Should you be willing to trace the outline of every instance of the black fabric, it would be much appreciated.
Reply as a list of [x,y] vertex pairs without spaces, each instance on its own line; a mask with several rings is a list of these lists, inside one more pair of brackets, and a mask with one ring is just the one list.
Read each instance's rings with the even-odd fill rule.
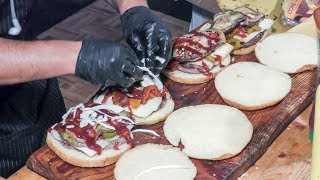
[[59,89],[57,79],[50,79],[48,80],[41,80],[22,84],[21,88],[12,95],[10,97],[7,102],[0,104],[0,176],[7,177],[9,176],[20,168],[25,164],[27,159],[33,152],[41,147],[45,142],[46,130],[55,123],[61,121],[62,116],[66,110],[64,105],[62,96]]
[[94,84],[101,84],[107,86],[111,86],[118,85],[124,87],[128,87],[132,85],[135,81],[142,79],[142,71],[138,68],[139,62],[137,58],[133,52],[124,46],[119,43],[111,42],[104,40],[96,39],[98,40],[84,40],[77,60],[76,68],[75,73],[77,76]]
[[[51,79],[47,80],[42,80],[7,86],[0,86],[0,176],[7,178],[9,176],[20,168],[25,164],[27,159],[33,152],[41,147],[45,142],[46,129],[47,129],[55,123],[61,121],[61,117],[66,111],[61,93],[59,88],[57,79]],[[12,27],[10,8],[10,0],[0,0],[0,37],[13,39],[28,40],[28,20],[34,0],[15,0],[17,17],[19,18],[23,30],[20,36],[11,36],[7,35],[8,30]]]
[[[154,74],[159,74],[163,68],[167,65],[171,56],[171,35],[169,29],[165,23],[158,17],[152,13],[150,9],[144,6],[138,6],[129,9],[121,15],[121,19],[123,26],[123,33],[128,43],[136,53],[139,59],[146,64],[144,65],[149,68]],[[160,57],[162,61],[156,61]]]
[[10,0],[0,0],[0,37],[3,37],[11,39],[27,40],[32,37],[31,36],[31,32],[29,31],[30,27],[30,16],[34,5],[36,0],[14,0],[16,13],[17,17],[22,28],[22,32],[18,36],[14,36],[8,35],[8,30],[13,26],[12,22],[12,18],[10,8]]

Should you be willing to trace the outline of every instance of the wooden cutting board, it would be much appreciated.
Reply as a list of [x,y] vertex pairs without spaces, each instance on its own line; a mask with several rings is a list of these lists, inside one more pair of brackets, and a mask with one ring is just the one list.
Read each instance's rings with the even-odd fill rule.
[[[197,168],[197,175],[196,179],[234,179],[242,175],[256,160],[260,158],[275,139],[298,114],[299,114],[312,102],[316,88],[316,70],[313,70],[291,76],[293,84],[290,92],[281,102],[274,106],[258,111],[243,111],[252,123],[254,128],[253,138],[244,150],[237,156],[226,160],[218,161],[210,161],[191,159]],[[113,179],[113,171],[114,165],[103,168],[79,168],[65,163],[60,159],[46,146],[32,154],[27,163],[28,168],[49,179]],[[175,82],[163,77],[163,81],[171,94],[175,102],[175,109],[186,106],[211,103],[212,104],[225,104],[217,92],[213,81],[197,85],[186,85]],[[150,129],[156,131],[162,137],[156,138],[147,134],[139,133],[135,133],[135,141],[136,145],[147,143],[152,143],[169,144],[163,135],[163,122],[149,126],[140,126],[136,128]],[[236,61],[257,61],[254,52],[248,55],[235,57]]]

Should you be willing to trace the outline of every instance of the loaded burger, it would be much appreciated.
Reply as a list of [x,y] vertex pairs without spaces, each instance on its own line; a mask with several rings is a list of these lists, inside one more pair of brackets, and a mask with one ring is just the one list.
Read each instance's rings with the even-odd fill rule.
[[116,162],[124,152],[130,149],[133,145],[132,136],[130,130],[132,129],[134,122],[129,118],[118,114],[122,111],[122,108],[118,106],[104,105],[92,104],[88,106],[82,104],[70,109],[62,118],[61,122],[54,125],[48,130],[46,142],[49,147],[59,157],[64,161],[70,164],[81,167],[102,167]]
[[154,124],[160,121],[165,120],[168,115],[173,111],[174,107],[174,103],[171,96],[168,91],[157,77],[148,75],[144,75],[142,81],[134,84],[134,85],[128,88],[115,87],[110,87],[102,88],[98,94],[93,98],[93,102],[96,103],[110,105],[116,105],[121,107],[124,109],[119,114],[132,118],[135,122],[135,124],[143,125]]
[[270,29],[273,23],[273,20],[265,18],[265,15],[250,8],[246,7],[240,7],[233,10],[229,10],[218,13],[214,16],[213,23],[213,28],[219,29],[225,33],[227,42],[233,45],[234,49],[232,54],[239,55],[247,54],[254,51],[256,44],[261,41],[265,38],[267,34],[267,30]]
[[207,23],[199,28],[177,39],[176,40],[173,46],[173,57],[166,69],[162,72],[170,79],[181,83],[190,84],[197,84],[206,82],[214,78],[219,71],[231,63],[231,59],[229,55],[233,48],[230,44],[226,43],[225,37],[224,33],[220,30],[211,27],[210,23]]

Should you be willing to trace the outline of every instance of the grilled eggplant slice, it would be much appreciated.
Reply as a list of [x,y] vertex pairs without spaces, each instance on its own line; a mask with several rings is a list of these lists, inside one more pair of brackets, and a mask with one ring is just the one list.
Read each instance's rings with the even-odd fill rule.
[[240,23],[246,20],[246,16],[243,14],[242,13],[229,10],[227,11],[221,12],[216,14],[214,17],[213,21],[214,23],[213,28],[219,29],[220,30],[227,34],[228,33],[232,32],[234,29],[240,25]]

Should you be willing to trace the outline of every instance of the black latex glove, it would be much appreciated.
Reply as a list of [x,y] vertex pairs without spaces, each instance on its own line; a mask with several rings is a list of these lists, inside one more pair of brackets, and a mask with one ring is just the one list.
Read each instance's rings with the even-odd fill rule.
[[94,84],[101,84],[109,86],[119,85],[123,87],[127,87],[131,86],[134,82],[142,78],[142,71],[138,67],[139,61],[135,55],[134,52],[123,46],[119,43],[111,42],[103,40],[84,40],[77,60],[75,74],[81,78],[86,80]]
[[[123,13],[121,19],[123,26],[123,32],[126,39],[129,45],[133,48],[137,55],[140,60],[145,60],[145,66],[149,68],[153,72],[158,75],[162,69],[166,66],[171,56],[171,42],[170,44],[171,37],[170,32],[168,28],[161,19],[152,13],[148,7],[141,6],[131,8]],[[163,58],[165,62],[160,63],[156,58],[156,56]]]

